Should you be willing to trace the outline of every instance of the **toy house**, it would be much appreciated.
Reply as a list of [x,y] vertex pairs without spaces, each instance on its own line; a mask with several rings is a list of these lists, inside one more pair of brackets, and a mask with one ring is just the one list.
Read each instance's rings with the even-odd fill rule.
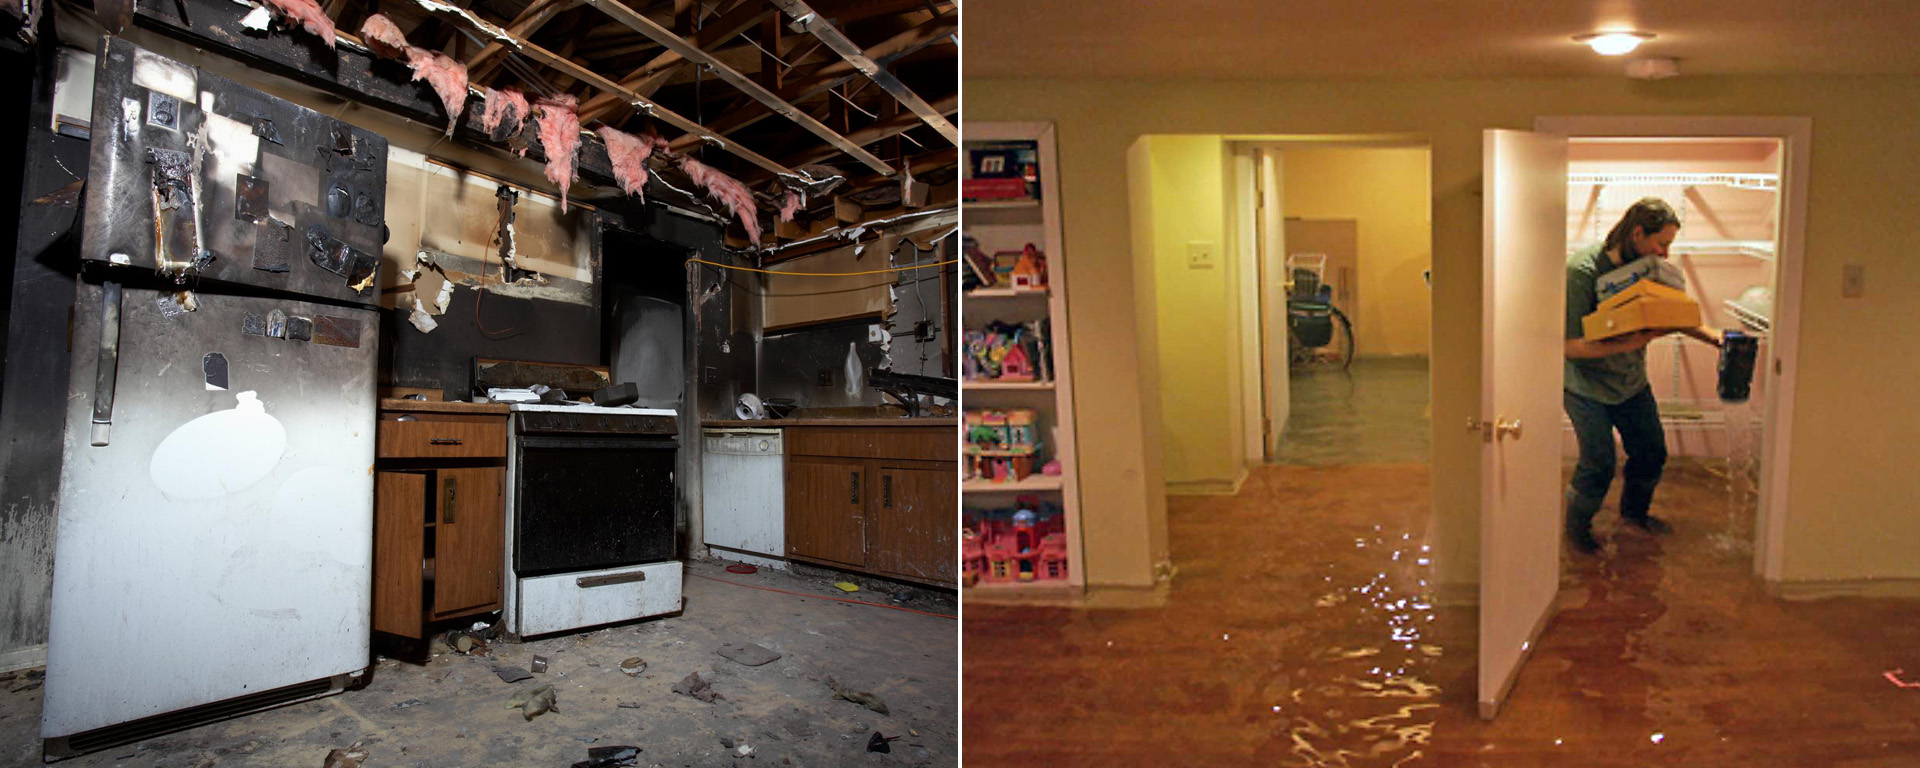
[[1027,244],[1008,275],[1013,286],[1018,289],[1044,289],[1047,283],[1045,256],[1032,244]]

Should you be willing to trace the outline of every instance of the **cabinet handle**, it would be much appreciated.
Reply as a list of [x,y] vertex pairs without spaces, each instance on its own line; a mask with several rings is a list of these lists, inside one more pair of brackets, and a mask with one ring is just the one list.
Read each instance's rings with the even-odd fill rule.
[[464,441],[461,439],[447,438],[431,438],[428,442],[432,445],[461,445]]
[[892,476],[889,474],[882,474],[883,508],[892,509]]
[[444,497],[440,517],[440,523],[449,525],[454,523],[454,515],[456,495],[457,478],[449,477],[443,479],[444,485]]
[[856,471],[850,473],[849,496],[849,503],[856,505],[860,504],[860,495],[859,491],[860,483],[860,472]]
[[646,581],[646,573],[642,571],[629,573],[577,578],[576,585],[581,588],[588,588]]

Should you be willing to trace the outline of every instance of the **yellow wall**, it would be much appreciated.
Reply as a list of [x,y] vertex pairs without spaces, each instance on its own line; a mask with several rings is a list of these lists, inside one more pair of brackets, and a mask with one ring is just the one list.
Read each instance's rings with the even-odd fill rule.
[[[1238,440],[1240,403],[1239,360],[1236,291],[1231,277],[1232,253],[1224,226],[1222,143],[1220,136],[1153,136],[1143,138],[1150,177],[1144,196],[1133,199],[1133,217],[1151,222],[1146,241],[1150,250],[1159,357],[1158,365],[1165,482],[1231,484],[1238,476],[1244,451]],[[1210,243],[1214,259],[1211,268],[1189,267],[1189,243]]]
[[[1140,136],[1161,133],[1252,134],[1347,134],[1403,132],[1425,135],[1432,149],[1434,406],[1435,423],[1452,423],[1478,410],[1482,129],[1529,128],[1539,114],[1806,115],[1814,119],[1798,400],[1784,576],[1789,579],[1920,578],[1911,543],[1920,539],[1920,474],[1908,470],[1911,435],[1920,434],[1920,412],[1907,391],[1920,376],[1920,356],[1909,353],[1920,339],[1920,263],[1910,257],[1920,227],[1902,183],[1920,176],[1920,79],[1912,77],[1690,77],[1652,83],[1610,78],[1475,79],[1313,82],[1221,81],[971,80],[964,83],[966,120],[1048,120],[1058,122],[1065,240],[1073,250],[1071,316],[1081,445],[1099,446],[1100,456],[1083,462],[1082,482],[1104,525],[1151,531],[1164,527],[1163,489],[1149,474],[1160,462],[1149,425],[1099,416],[1116,408],[1140,409],[1160,399],[1149,376],[1136,366],[1159,364],[1135,337],[1142,328],[1128,217],[1127,152]],[[1478,447],[1464,430],[1434,430],[1435,563],[1443,586],[1477,579]],[[1151,563],[1101,562],[1089,539],[1089,582],[1149,571]],[[1863,299],[1840,298],[1842,265],[1863,264],[1868,284]],[[1103,487],[1140,488],[1146,492],[1095,493]]]
[[1358,222],[1358,292],[1360,303],[1355,321],[1357,354],[1364,356],[1428,355],[1430,295],[1421,273],[1431,265],[1428,150],[1424,148],[1362,148],[1286,149],[1285,183],[1286,216],[1308,219],[1351,219]]

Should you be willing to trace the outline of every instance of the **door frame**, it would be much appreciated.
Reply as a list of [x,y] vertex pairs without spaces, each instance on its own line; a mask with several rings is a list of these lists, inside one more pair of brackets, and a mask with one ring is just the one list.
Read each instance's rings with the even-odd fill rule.
[[1535,119],[1533,130],[1576,138],[1770,138],[1782,141],[1779,250],[1776,256],[1775,306],[1771,332],[1771,366],[1774,376],[1764,389],[1760,488],[1755,532],[1753,573],[1771,585],[1782,581],[1786,524],[1788,517],[1790,465],[1797,370],[1797,346],[1799,337],[1811,146],[1812,119],[1808,117],[1626,116],[1540,116]]

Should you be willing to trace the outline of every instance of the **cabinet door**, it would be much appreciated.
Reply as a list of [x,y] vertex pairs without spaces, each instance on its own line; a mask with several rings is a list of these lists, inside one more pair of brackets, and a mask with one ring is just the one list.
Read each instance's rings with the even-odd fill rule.
[[871,566],[877,571],[918,581],[955,582],[957,555],[955,532],[959,524],[955,486],[956,469],[950,465],[942,468],[913,468],[883,467],[879,469],[877,493],[870,506],[873,511],[868,520],[868,548]]
[[437,494],[436,579],[434,587],[434,617],[439,618],[497,609],[500,601],[504,550],[504,509],[503,504],[504,468],[439,469]]
[[855,566],[865,565],[864,511],[869,475],[865,462],[790,456],[787,474],[787,541],[789,554]]
[[422,631],[422,588],[427,477],[424,473],[380,471],[376,477],[373,630],[419,639]]

